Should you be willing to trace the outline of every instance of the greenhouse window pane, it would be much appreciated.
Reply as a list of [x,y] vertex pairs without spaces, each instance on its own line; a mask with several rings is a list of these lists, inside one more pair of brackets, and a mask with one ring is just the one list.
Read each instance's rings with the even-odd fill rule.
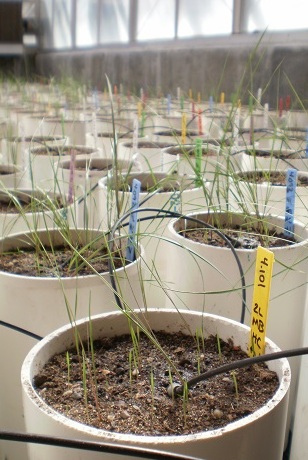
[[171,39],[175,37],[175,0],[139,0],[138,5],[137,30],[137,40],[166,39]]
[[101,7],[100,35],[100,43],[128,42],[129,38],[129,0],[102,0]]
[[72,11],[72,0],[54,0],[54,25],[53,29],[54,39],[54,48],[65,48],[72,47],[72,35],[71,31]]
[[53,12],[52,5],[52,1],[48,0],[42,0],[40,6],[40,18],[42,37],[42,46],[45,48],[52,48],[53,46],[52,22],[52,16]]
[[243,22],[242,31],[245,32],[264,31],[266,29],[271,31],[308,29],[307,14],[307,0],[250,0],[246,0],[243,5]]
[[76,45],[79,47],[97,45],[98,16],[98,0],[87,0],[87,3],[83,0],[77,0],[76,23]]
[[227,34],[232,34],[233,6],[233,0],[180,0],[178,35],[180,38],[196,36],[209,36]]

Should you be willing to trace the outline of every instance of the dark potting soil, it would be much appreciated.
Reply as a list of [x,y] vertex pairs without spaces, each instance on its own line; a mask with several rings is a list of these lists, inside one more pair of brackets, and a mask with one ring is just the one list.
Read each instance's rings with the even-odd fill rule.
[[[238,176],[240,180],[246,181],[258,184],[259,183],[263,183],[267,182],[274,186],[287,186],[287,177],[286,172],[272,171],[268,172],[258,171],[254,171],[252,172],[242,173]],[[298,174],[296,181],[298,186],[308,186],[308,174],[307,176],[303,174]]]
[[62,209],[64,206],[60,199],[51,199],[51,201],[46,201],[33,198],[32,200],[30,196],[26,196],[23,200],[16,197],[16,201],[8,198],[9,199],[2,200],[0,199],[0,213],[15,214],[22,213],[20,214],[26,213],[47,212],[49,211],[54,212],[58,209]]
[[44,155],[55,156],[70,155],[73,151],[76,155],[85,154],[89,154],[93,153],[93,149],[92,148],[71,146],[73,147],[67,146],[62,146],[58,147],[54,146],[49,146],[47,147],[37,148],[32,152],[36,155]]
[[[186,398],[179,396],[172,398],[166,394],[170,381],[179,382],[179,378],[159,351],[144,334],[140,334],[138,344],[134,349],[131,336],[120,336],[113,338],[107,338],[94,342],[95,365],[93,364],[91,351],[87,352],[87,378],[83,380],[82,359],[74,350],[53,357],[34,379],[34,386],[41,397],[55,410],[76,421],[99,428],[111,431],[144,435],[180,435],[216,429],[249,415],[267,403],[274,396],[279,384],[277,375],[263,363],[216,376],[198,384],[189,390]],[[247,357],[246,353],[232,343],[223,341],[214,336],[204,339],[179,334],[168,334],[161,332],[155,332],[155,336],[182,378],[187,379],[226,363]],[[83,381],[87,381],[85,393]]]
[[[176,146],[174,147],[169,147],[167,153],[171,155],[178,155],[194,156],[195,154],[195,149],[191,147],[187,147],[187,149],[185,146],[181,147]],[[217,156],[217,151],[213,149],[206,148],[202,148],[202,156]]]
[[290,152],[287,152],[279,150],[248,150],[247,153],[248,155],[260,157],[269,157],[285,159],[301,159],[305,158],[305,156],[303,152],[294,151]]
[[[265,233],[260,233],[255,229],[250,231],[246,231],[239,227],[235,227],[231,229],[227,228],[219,228],[220,232],[230,241],[235,248],[246,249],[253,249],[259,246],[269,248],[289,246],[296,243],[296,240],[292,237],[286,236],[282,233],[267,229]],[[179,233],[185,238],[204,244],[220,247],[230,247],[230,245],[216,232],[214,230],[202,228],[189,228]]]
[[[36,250],[32,248],[20,249],[0,254],[0,271],[7,272],[19,275],[34,277],[51,277],[55,278],[81,276],[108,272],[109,268],[108,264],[109,254],[108,250],[103,247],[98,250],[84,249],[77,248],[82,256],[77,256],[71,248],[67,246],[56,247],[52,249],[47,247],[43,249],[40,245]],[[125,260],[118,252],[113,259],[115,268],[123,267]],[[84,262],[85,258],[88,263]]]

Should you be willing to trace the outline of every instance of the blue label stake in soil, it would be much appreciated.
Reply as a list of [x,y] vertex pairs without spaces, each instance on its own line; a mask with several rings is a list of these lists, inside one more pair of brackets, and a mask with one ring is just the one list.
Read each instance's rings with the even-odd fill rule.
[[288,169],[286,177],[286,201],[285,216],[284,235],[289,237],[293,236],[294,232],[294,223],[295,201],[296,191],[297,173],[297,169]]
[[[137,227],[137,222],[138,216],[136,211],[130,214],[129,228],[128,243],[126,251],[126,259],[130,261],[134,261],[135,255],[135,242]],[[133,179],[132,188],[132,203],[131,210],[137,209],[139,205],[139,198],[141,186],[141,182],[137,179]]]

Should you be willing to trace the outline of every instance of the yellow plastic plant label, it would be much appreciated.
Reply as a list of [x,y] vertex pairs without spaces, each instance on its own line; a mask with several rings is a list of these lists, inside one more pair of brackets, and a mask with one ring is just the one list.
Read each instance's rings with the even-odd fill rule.
[[250,356],[257,356],[265,353],[265,343],[268,309],[270,291],[274,258],[274,253],[260,246],[257,249],[257,253],[255,273],[253,298],[251,318],[251,326],[250,335],[249,352]]

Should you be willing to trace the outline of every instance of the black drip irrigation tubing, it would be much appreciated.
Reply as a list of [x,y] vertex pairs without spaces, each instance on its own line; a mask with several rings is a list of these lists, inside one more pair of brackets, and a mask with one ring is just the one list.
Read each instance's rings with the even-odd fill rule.
[[42,340],[43,337],[29,331],[20,327],[14,325],[10,323],[0,320],[0,326],[2,326],[13,330],[17,332],[21,333],[30,337],[34,339],[39,341]]
[[[301,348],[279,351],[263,355],[246,358],[226,364],[214,369],[209,370],[186,381],[187,388],[191,388],[197,384],[208,379],[209,378],[237,369],[245,368],[257,363],[266,362],[283,358],[286,358],[304,355],[308,355],[308,347]],[[184,386],[180,384],[174,383],[169,386],[167,391],[169,396],[178,395],[183,394],[184,390]]]
[[0,440],[36,444],[67,448],[105,453],[114,455],[131,456],[137,458],[155,460],[173,459],[174,460],[200,460],[195,457],[180,455],[182,454],[175,454],[167,452],[125,445],[120,445],[108,443],[103,443],[91,441],[77,440],[27,433],[22,433],[6,431],[0,431]]

